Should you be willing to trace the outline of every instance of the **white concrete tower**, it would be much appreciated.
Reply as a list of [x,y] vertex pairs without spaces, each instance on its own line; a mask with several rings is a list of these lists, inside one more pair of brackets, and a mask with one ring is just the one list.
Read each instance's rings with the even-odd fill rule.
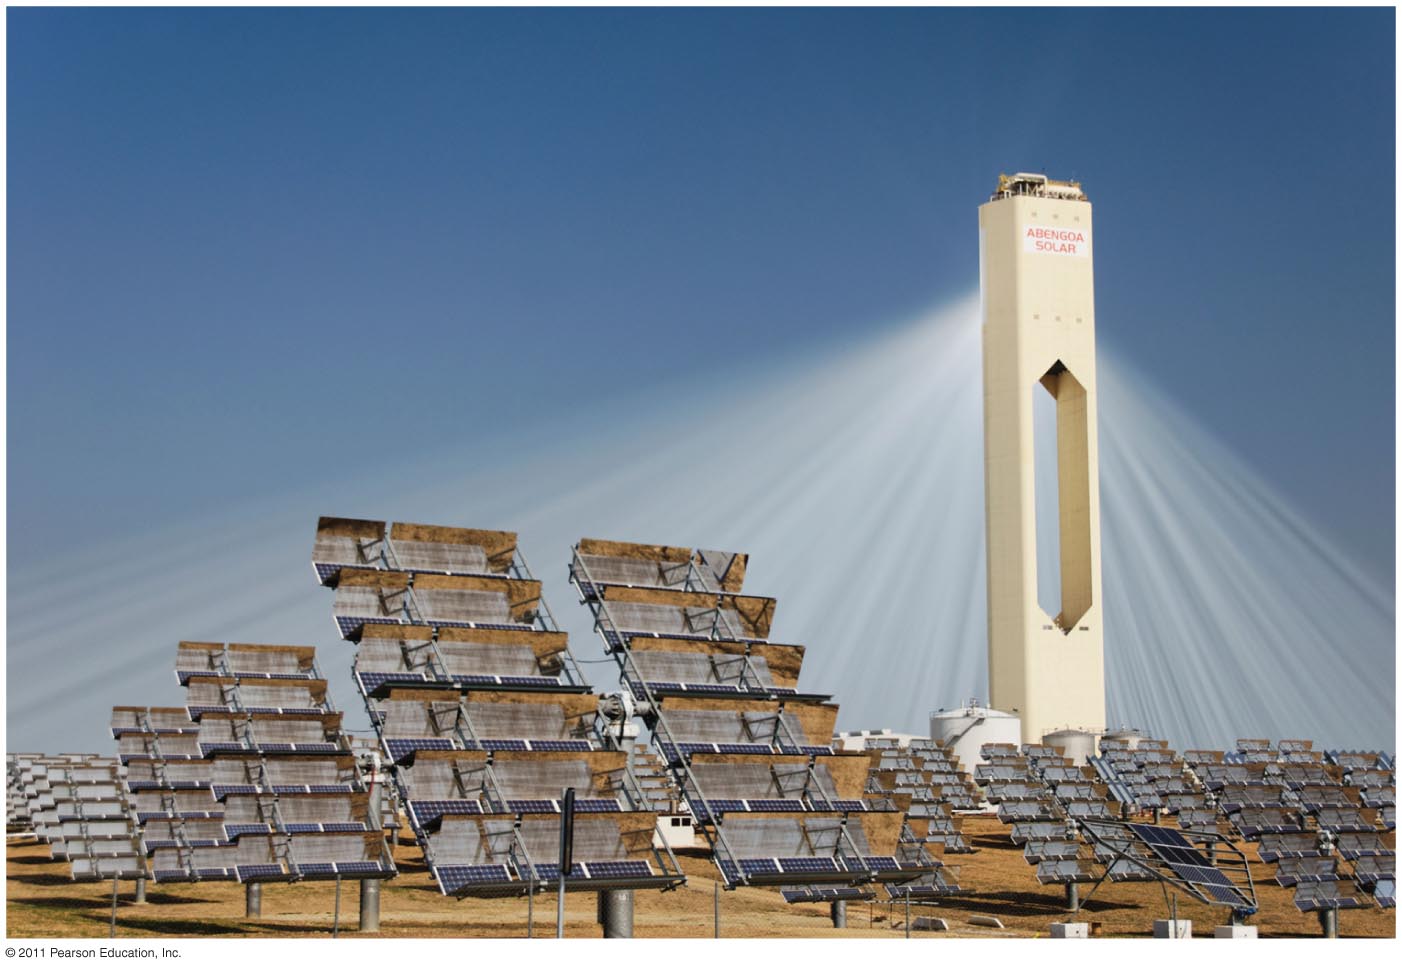
[[[1079,184],[1049,180],[1042,175],[1001,176],[994,198],[980,207],[980,227],[985,443],[985,482],[990,706],[1020,715],[1024,742],[1040,742],[1043,735],[1063,727],[1101,733],[1105,726],[1091,215],[1091,207]],[[1049,616],[1037,603],[1037,577],[1033,395],[1044,389],[1055,399],[1061,601],[1059,615]]]

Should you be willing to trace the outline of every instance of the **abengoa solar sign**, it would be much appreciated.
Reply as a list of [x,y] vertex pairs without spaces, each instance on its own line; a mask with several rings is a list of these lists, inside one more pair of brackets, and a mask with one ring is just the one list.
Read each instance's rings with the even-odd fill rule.
[[1052,253],[1083,257],[1090,257],[1090,235],[1089,230],[1037,225],[1028,225],[1023,230],[1024,248],[1025,252]]

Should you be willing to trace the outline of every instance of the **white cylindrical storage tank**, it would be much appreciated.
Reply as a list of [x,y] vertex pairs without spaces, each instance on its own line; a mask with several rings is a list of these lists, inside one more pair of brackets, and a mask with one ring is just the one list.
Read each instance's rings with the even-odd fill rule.
[[1089,758],[1096,755],[1096,735],[1085,731],[1072,729],[1063,729],[1043,735],[1041,742],[1045,745],[1063,749],[1063,757],[1071,759],[1074,764],[1080,766],[1087,764]]
[[1128,749],[1132,750],[1137,749],[1141,740],[1145,739],[1144,734],[1133,728],[1123,727],[1116,730],[1107,732],[1100,737],[1101,742],[1110,741],[1122,741]]
[[930,716],[930,736],[940,743],[953,746],[953,755],[958,758],[962,770],[971,773],[982,760],[979,755],[980,748],[987,743],[1011,744],[1019,747],[1021,743],[1021,724],[1018,715],[983,707],[977,699],[971,699],[964,707],[934,712]]

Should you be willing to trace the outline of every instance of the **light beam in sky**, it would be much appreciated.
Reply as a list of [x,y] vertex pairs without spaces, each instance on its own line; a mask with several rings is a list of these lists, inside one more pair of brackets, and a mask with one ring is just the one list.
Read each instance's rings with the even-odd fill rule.
[[[10,563],[9,749],[110,749],[106,723],[112,704],[178,704],[172,663],[178,639],[314,644],[351,730],[369,730],[349,675],[353,646],[336,641],[328,596],[316,586],[309,563],[316,518],[323,514],[514,530],[580,660],[603,660],[603,653],[565,579],[570,545],[583,536],[740,550],[751,553],[745,591],[778,598],[774,640],[808,645],[802,688],[836,694],[842,729],[887,727],[924,733],[928,711],[986,693],[981,377],[977,300],[970,297],[865,341],[773,368],[641,389],[620,403],[580,405],[496,454],[454,449],[398,464],[390,477],[361,462],[317,491],[295,493],[276,503],[224,510],[216,520],[135,531],[126,546],[76,550],[39,567]],[[1099,405],[1107,692],[1111,723],[1136,725],[1181,746],[1229,746],[1238,736],[1305,737],[1331,747],[1391,747],[1395,715],[1394,598],[1201,427],[1112,354],[1101,352]],[[613,664],[586,664],[597,690],[617,689]]]

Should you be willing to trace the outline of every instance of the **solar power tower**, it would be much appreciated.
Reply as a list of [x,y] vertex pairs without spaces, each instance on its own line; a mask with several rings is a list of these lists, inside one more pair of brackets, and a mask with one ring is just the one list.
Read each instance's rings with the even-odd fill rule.
[[514,533],[324,517],[318,523],[312,562],[320,583],[335,590],[333,613],[341,636],[358,644],[352,670],[427,866],[443,894],[482,897],[531,895],[556,889],[559,879],[562,794],[574,788],[573,863],[564,880],[568,891],[600,892],[606,935],[631,935],[632,890],[673,888],[685,880],[658,830],[656,806],[638,782],[631,746],[622,750],[600,714],[600,699],[586,682],[521,553]]
[[[986,526],[990,704],[1020,716],[1023,742],[1034,743],[1061,727],[1102,733],[1105,723],[1091,218],[1091,205],[1077,183],[1052,181],[1041,175],[1001,176],[997,192],[979,209],[983,332]],[[1056,616],[1046,615],[1038,601],[1033,396],[1046,392],[1055,400],[1061,607]]]
[[176,653],[176,678],[187,690],[187,706],[166,708],[114,707],[111,724],[154,881],[163,883],[230,879],[247,885],[248,915],[261,914],[261,886],[268,882],[351,880],[361,882],[362,928],[373,930],[378,925],[378,882],[397,874],[384,841],[376,797],[354,758],[311,647],[181,642]]
[[585,539],[575,546],[569,574],[608,651],[619,664],[630,712],[641,716],[727,887],[778,885],[788,901],[831,901],[839,923],[846,900],[873,897],[876,884],[907,884],[935,872],[939,865],[923,844],[900,840],[906,818],[891,798],[866,795],[869,762],[863,752],[837,752],[830,745],[838,709],[826,695],[799,692],[797,685],[805,647],[768,641],[775,600],[740,594],[748,558],[744,554]]

